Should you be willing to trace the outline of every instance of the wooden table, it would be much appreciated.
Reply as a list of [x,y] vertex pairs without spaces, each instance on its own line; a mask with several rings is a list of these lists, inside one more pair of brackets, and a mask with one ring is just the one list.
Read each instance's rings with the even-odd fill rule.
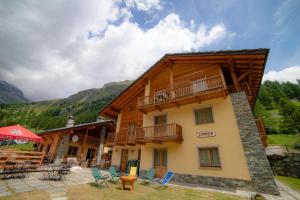
[[134,189],[134,183],[137,178],[135,177],[137,176],[121,176],[120,178],[122,186],[122,190],[126,189],[125,186],[126,185],[130,185],[131,187],[130,186],[130,191],[133,191]]

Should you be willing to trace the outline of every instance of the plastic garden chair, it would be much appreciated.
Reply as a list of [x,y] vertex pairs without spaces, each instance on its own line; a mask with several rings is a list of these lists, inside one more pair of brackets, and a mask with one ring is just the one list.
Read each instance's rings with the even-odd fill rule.
[[142,179],[144,182],[144,184],[149,183],[152,181],[154,181],[155,171],[155,169],[151,168],[149,169],[148,169],[144,176],[143,175]]
[[121,175],[120,173],[116,172],[115,166],[114,168],[113,166],[109,168],[109,171],[111,178],[110,180],[115,183],[118,181]]
[[172,171],[168,171],[163,178],[155,181],[156,182],[159,184],[160,184],[161,187],[165,186],[171,179],[173,177],[174,173]]
[[106,176],[103,176],[100,171],[97,167],[92,167],[92,174],[95,180],[95,184],[97,184],[100,188],[104,182],[107,186],[108,184],[107,179],[110,177]]
[[131,167],[130,170],[129,176],[136,176],[137,174],[137,167]]

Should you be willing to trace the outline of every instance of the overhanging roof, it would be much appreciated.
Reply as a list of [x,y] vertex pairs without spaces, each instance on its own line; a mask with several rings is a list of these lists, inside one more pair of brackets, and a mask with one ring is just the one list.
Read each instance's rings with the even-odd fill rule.
[[[269,51],[269,49],[263,48],[257,49],[229,50],[203,52],[181,53],[167,54],[160,59],[138,78],[127,88],[120,94],[103,108],[100,110],[99,114],[110,118],[116,119],[119,111],[128,103],[139,94],[144,91],[145,83],[159,72],[170,64],[179,63],[211,63],[220,64],[222,67],[230,62],[234,62],[236,64],[241,64],[246,65],[252,62],[255,66],[255,68],[252,73],[253,73],[253,84],[251,85],[251,89],[253,98],[252,109],[254,106],[255,102],[258,91],[259,90],[265,66]],[[238,66],[234,68],[237,73],[244,73],[247,69]]]
[[52,129],[44,131],[38,134],[40,135],[52,133],[54,133],[70,130],[74,130],[83,129],[93,126],[103,126],[114,125],[115,123],[114,121],[110,120],[105,120],[101,121],[95,122],[80,124],[69,127],[64,127]]

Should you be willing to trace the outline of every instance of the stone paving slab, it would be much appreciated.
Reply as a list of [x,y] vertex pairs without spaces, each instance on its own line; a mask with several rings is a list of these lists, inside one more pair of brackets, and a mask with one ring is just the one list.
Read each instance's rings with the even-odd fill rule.
[[65,175],[66,179],[62,181],[56,181],[42,180],[42,173],[30,173],[29,177],[17,179],[0,180],[0,196],[13,195],[11,194],[31,191],[39,189],[39,190],[43,190],[48,193],[51,197],[53,199],[59,200],[63,200],[67,199],[64,187],[70,186],[92,182],[93,182],[93,178],[91,172],[91,170],[87,168],[82,169],[77,171],[73,171],[69,174]]
[[13,194],[9,191],[4,191],[6,192],[0,192],[0,196],[6,196],[11,195]]

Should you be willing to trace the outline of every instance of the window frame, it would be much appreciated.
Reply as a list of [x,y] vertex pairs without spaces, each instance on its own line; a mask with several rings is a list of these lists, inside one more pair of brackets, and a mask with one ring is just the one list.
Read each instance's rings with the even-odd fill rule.
[[[77,156],[79,148],[78,146],[70,146],[68,147],[67,156],[69,156]],[[74,155],[73,154],[74,148],[76,148],[77,150],[76,149],[76,154]],[[70,148],[73,148],[72,152],[71,153],[70,155],[69,152]]]
[[[220,149],[219,145],[200,145],[202,146],[197,146],[196,151],[197,149],[198,163],[198,167],[201,169],[222,169],[222,162],[221,158]],[[202,166],[201,163],[201,158],[200,151],[201,149],[205,150],[206,149],[217,149],[219,160],[220,165],[218,166],[208,165]],[[211,162],[213,161],[209,160],[210,163],[213,163]],[[210,155],[209,158],[211,158]]]
[[[168,117],[167,113],[162,113],[154,115],[153,116],[153,125],[156,126],[160,126],[155,124],[157,123],[154,122],[156,122],[156,118],[159,117],[165,117],[166,119],[166,126],[168,123]],[[162,125],[161,123],[160,125]]]
[[[199,107],[195,108],[193,108],[193,115],[195,127],[196,126],[210,124],[215,123],[215,118],[214,114],[213,107],[212,105],[208,105],[208,106]],[[196,111],[199,110],[206,109],[209,108],[211,109],[212,118],[212,122],[203,123],[197,124],[196,115]]]

